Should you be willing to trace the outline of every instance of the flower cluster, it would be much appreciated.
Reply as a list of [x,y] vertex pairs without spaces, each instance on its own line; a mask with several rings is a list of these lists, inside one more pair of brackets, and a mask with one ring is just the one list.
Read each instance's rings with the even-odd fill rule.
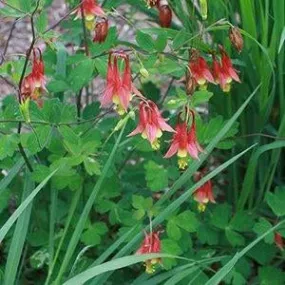
[[[140,247],[137,251],[136,254],[145,254],[156,253],[160,253],[161,249],[161,244],[159,236],[160,232],[152,232],[148,234],[146,233],[145,232],[145,237]],[[155,266],[161,262],[160,258],[156,258],[145,261],[146,271],[146,272],[150,274],[154,272],[155,270]]]
[[230,58],[226,52],[223,46],[219,45],[219,48],[221,56],[221,62],[217,60],[216,56],[213,53],[213,59],[212,70],[208,65],[205,59],[199,55],[199,51],[192,49],[189,62],[189,73],[191,76],[188,75],[188,79],[187,82],[190,82],[191,78],[194,82],[195,86],[199,85],[200,89],[206,89],[208,83],[219,84],[221,88],[224,92],[229,92],[231,88],[231,84],[233,80],[240,83],[241,82],[236,70],[234,68],[232,62]]
[[41,104],[40,97],[43,91],[47,90],[46,89],[45,84],[46,86],[46,80],[44,70],[44,62],[43,62],[41,50],[37,48],[38,49],[33,49],[33,54],[32,71],[26,76],[25,76],[21,85],[21,99],[24,103],[27,99],[31,99],[35,101],[40,105]]

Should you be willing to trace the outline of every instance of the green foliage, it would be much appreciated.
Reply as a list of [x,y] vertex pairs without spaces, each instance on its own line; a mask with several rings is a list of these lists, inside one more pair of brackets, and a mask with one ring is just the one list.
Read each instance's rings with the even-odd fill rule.
[[[107,14],[90,20],[89,11],[84,11],[84,17],[74,18],[82,13],[78,1],[66,1],[67,14],[59,19],[55,0],[8,0],[1,4],[0,13],[5,31],[8,24],[0,60],[1,93],[0,117],[0,283],[4,285],[30,283],[50,285],[105,284],[132,284],[137,285],[182,284],[213,285],[221,283],[239,285],[251,283],[265,285],[285,284],[284,255],[279,238],[285,238],[284,205],[285,198],[283,149],[285,145],[284,47],[285,1],[189,1],[167,0],[175,20],[166,29],[157,24],[165,20],[167,6],[147,8],[145,0],[97,1]],[[188,151],[193,154],[195,148],[194,135],[183,136],[165,131],[158,114],[149,112],[149,100],[155,102],[162,117],[173,129],[178,122],[186,120],[189,131],[194,122],[197,140],[203,149],[198,154],[199,159],[191,159],[188,154],[185,161],[175,154],[170,160],[163,157],[176,137],[181,141],[177,148],[184,149],[191,138]],[[213,56],[220,62],[219,44],[223,45],[242,82],[231,81],[230,92],[223,92],[219,75],[213,71]],[[195,62],[195,53],[194,48],[206,62],[216,82],[199,86],[195,71],[189,62]],[[116,86],[111,91],[121,99],[130,94],[131,100],[125,114],[121,114],[117,98],[110,98],[110,106],[101,106],[105,91],[114,82]],[[238,24],[244,43],[243,51],[237,53],[232,42],[228,39],[229,29]],[[27,76],[42,73],[34,66],[37,60],[44,62],[44,86],[28,85]],[[147,236],[155,232],[161,241],[159,254],[144,256],[136,253],[141,246],[150,254],[155,250]],[[216,203],[203,199],[199,201],[196,190],[208,189],[210,179]],[[140,135],[127,136],[139,123],[142,134],[152,131],[155,139],[152,144]],[[109,56],[118,60],[118,72],[124,76],[119,81],[113,69],[110,75],[108,60]],[[102,32],[99,27],[105,20],[109,19],[106,37],[101,43],[95,40]],[[155,264],[154,274],[145,274],[142,262]],[[24,34],[16,51],[12,45],[18,32]],[[126,64],[129,60],[132,83],[127,82]],[[180,164],[187,161],[185,169],[178,169],[177,160]],[[32,29],[21,30],[27,23]],[[157,133],[157,127],[162,128],[163,134]],[[223,65],[223,76],[228,75]],[[195,84],[193,93],[188,90]],[[190,111],[195,112],[195,122]]]

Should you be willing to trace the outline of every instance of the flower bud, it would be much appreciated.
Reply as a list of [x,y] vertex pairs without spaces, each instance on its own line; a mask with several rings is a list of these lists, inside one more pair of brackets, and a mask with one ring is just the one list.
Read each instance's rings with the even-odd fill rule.
[[196,88],[196,84],[197,85],[195,80],[192,75],[191,71],[187,69],[186,74],[186,81],[185,86],[186,90],[186,94],[190,96],[193,95],[194,92]]
[[206,20],[207,19],[208,9],[207,0],[200,0],[200,9],[201,15],[203,20]]
[[140,73],[144,78],[148,78],[149,77],[149,73],[148,73],[147,69],[146,69],[143,67],[142,67],[139,72],[140,72]]
[[159,20],[161,27],[165,27],[166,28],[170,27],[172,19],[172,12],[169,6],[168,5],[164,5],[159,7]]
[[232,44],[239,53],[242,51],[243,47],[243,38],[238,27],[231,27],[229,31],[229,38]]
[[108,21],[107,19],[103,18],[101,22],[96,23],[95,30],[95,36],[93,40],[93,42],[97,42],[100,43],[104,42],[107,36],[108,32]]

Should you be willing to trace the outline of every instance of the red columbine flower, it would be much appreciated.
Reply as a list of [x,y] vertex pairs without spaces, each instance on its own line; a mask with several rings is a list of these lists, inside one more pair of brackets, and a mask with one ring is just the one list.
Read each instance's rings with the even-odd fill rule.
[[[226,83],[223,83],[223,88],[222,86],[223,91],[228,92],[230,91],[231,85],[232,80],[233,80],[240,83],[241,82],[236,70],[234,68],[232,64],[231,60],[227,54],[223,46],[219,45],[219,47],[221,54],[221,61],[220,70],[221,70],[220,74],[222,74],[223,80]],[[221,81],[219,79],[220,83],[221,85]]]
[[200,56],[196,50],[193,50],[189,64],[189,67],[192,75],[195,80],[200,87],[202,89],[206,89],[207,85],[207,82],[214,83],[215,85],[215,82],[212,74],[204,58]]
[[188,155],[195,159],[198,159],[198,154],[203,151],[202,147],[199,144],[196,137],[196,132],[195,117],[193,112],[191,110],[192,118],[192,125],[188,131],[187,123],[185,122],[178,123],[175,129],[176,133],[173,136],[172,142],[170,147],[168,151],[163,157],[168,158],[172,157],[176,152],[179,158],[178,163],[180,169],[185,169],[188,164]]
[[169,28],[171,24],[172,18],[172,12],[169,6],[170,5],[167,5],[159,4],[159,9],[158,7],[159,13],[159,20],[161,27]]
[[227,82],[227,75],[224,71],[220,63],[213,54],[213,73],[215,80],[218,85],[219,83],[221,88],[224,92],[228,92],[230,89],[229,90],[230,85]]
[[[98,5],[97,0],[83,0],[82,3],[81,3],[85,18],[86,21],[92,21],[97,16],[105,16],[105,13],[103,9]],[[77,12],[75,19],[82,18],[81,7],[78,7],[75,12],[76,14]]]
[[95,35],[93,39],[93,42],[96,42],[100,43],[104,42],[107,36],[108,32],[108,20],[106,18],[102,18],[102,21],[96,23],[95,30]]
[[[208,203],[209,202],[216,203],[215,199],[214,198],[212,188],[212,184],[211,180],[208,180],[206,183],[201,186],[193,193],[194,199],[196,201],[200,204],[198,204],[198,209],[200,212],[204,212]],[[202,171],[193,177],[196,182],[200,180],[204,175],[204,171]]]
[[[159,237],[160,232],[153,232],[149,234],[145,233],[145,237],[140,247],[136,253],[137,254],[145,254],[156,253],[160,253],[161,249],[161,243]],[[155,270],[155,265],[161,262],[160,258],[155,258],[145,261],[146,271],[146,272],[150,274],[154,272]]]
[[149,140],[151,144],[154,149],[158,149],[160,147],[158,139],[162,136],[162,131],[174,132],[173,128],[167,124],[165,120],[161,115],[159,110],[156,104],[153,101],[150,100],[146,101],[141,101],[139,107],[139,123],[137,127],[134,131],[128,135],[131,136],[141,133],[143,138]]
[[274,235],[274,240],[277,247],[282,251],[284,250],[284,244],[282,236],[278,233],[276,232]]
[[[119,114],[122,114],[126,112],[131,98],[131,93],[133,89],[131,79],[131,72],[129,60],[129,56],[124,53],[120,52],[115,53],[111,52],[109,56],[107,75],[107,84],[101,101],[101,105],[105,106],[113,102],[116,106],[116,108]],[[118,66],[118,58],[122,58],[125,63],[125,67],[123,73],[124,74],[120,74]]]
[[[44,63],[42,57],[42,55],[40,49],[34,49],[33,52],[33,62],[32,69],[31,73],[26,76],[23,81],[21,85],[21,96],[23,101],[24,101],[28,98],[32,99],[33,100],[38,101],[40,94],[46,89],[45,84],[46,86],[46,80],[44,72]],[[37,50],[39,54],[39,56],[37,56],[36,51]]]

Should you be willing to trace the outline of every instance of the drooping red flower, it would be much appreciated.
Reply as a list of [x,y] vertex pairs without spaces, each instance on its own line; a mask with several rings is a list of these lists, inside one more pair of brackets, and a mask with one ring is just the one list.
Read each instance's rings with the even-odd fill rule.
[[167,124],[165,120],[161,115],[159,110],[156,104],[153,101],[149,100],[147,101],[141,101],[139,107],[139,123],[137,127],[134,131],[128,135],[131,136],[141,133],[143,138],[148,139],[154,149],[159,148],[159,143],[158,139],[162,136],[162,131],[174,132],[173,128]]
[[227,54],[223,46],[219,45],[219,47],[221,55],[221,70],[223,75],[223,79],[226,83],[224,88],[222,89],[226,92],[229,92],[231,87],[232,80],[241,83],[241,81],[237,73],[232,64],[232,62],[230,58]]
[[[103,95],[101,101],[101,105],[105,106],[113,102],[116,106],[118,113],[122,114],[126,112],[131,98],[132,89],[131,72],[129,60],[129,56],[122,52],[110,52],[109,56],[107,74],[107,84]],[[123,73],[121,74],[118,67],[118,57],[124,60],[125,65]]]
[[229,90],[230,85],[227,82],[227,75],[224,71],[220,63],[213,54],[213,63],[212,67],[213,69],[213,73],[216,83],[220,85],[221,89],[225,92],[228,92]]
[[[34,49],[33,52],[33,56],[32,71],[24,78],[22,83],[21,86],[21,97],[23,101],[27,100],[29,98],[33,100],[38,101],[40,96],[42,92],[46,90],[46,80],[44,70],[44,63],[42,57],[42,55],[40,49]],[[36,51],[37,51],[39,55],[37,55]]]
[[277,247],[282,251],[284,250],[284,242],[282,236],[277,232],[275,232],[274,236],[274,240]]
[[159,13],[159,18],[160,26],[162,27],[169,28],[171,24],[172,18],[172,11],[168,5],[159,4],[159,9],[158,7]]
[[[161,251],[161,244],[159,236],[160,232],[152,232],[148,234],[146,233],[145,232],[145,237],[140,247],[137,251],[136,254],[141,254],[160,253]],[[155,265],[161,262],[160,258],[156,258],[145,261],[146,271],[146,272],[150,274],[154,272],[155,270]]]
[[196,50],[194,50],[193,49],[191,58],[189,64],[189,68],[192,75],[195,80],[200,87],[201,89],[205,89],[207,86],[207,82],[209,82],[215,84],[215,80],[205,59],[198,54]]
[[173,136],[172,142],[170,147],[164,157],[168,158],[172,157],[176,152],[179,158],[178,162],[179,168],[184,169],[188,166],[188,155],[195,159],[199,159],[198,154],[204,150],[202,148],[199,144],[196,137],[196,130],[195,117],[193,112],[191,110],[192,118],[192,124],[189,130],[186,122],[182,122],[178,123],[175,129],[176,133]]
[[[98,5],[97,0],[83,0],[81,4],[85,18],[86,21],[93,21],[96,16],[105,16],[105,13],[103,9]],[[80,7],[76,9],[75,13],[77,13],[75,19],[82,18],[81,7]]]
[[96,23],[95,30],[95,35],[93,39],[93,42],[97,42],[100,43],[104,42],[108,34],[108,27],[109,29],[108,20],[106,18],[102,18],[102,21]]
[[[201,186],[193,193],[194,199],[196,201],[200,204],[198,204],[198,209],[200,212],[204,212],[208,203],[208,202],[215,203],[217,203],[216,202],[213,195],[212,184],[211,180],[208,180],[206,183]],[[196,182],[200,180],[204,176],[204,172],[206,171],[202,171],[193,177]]]

